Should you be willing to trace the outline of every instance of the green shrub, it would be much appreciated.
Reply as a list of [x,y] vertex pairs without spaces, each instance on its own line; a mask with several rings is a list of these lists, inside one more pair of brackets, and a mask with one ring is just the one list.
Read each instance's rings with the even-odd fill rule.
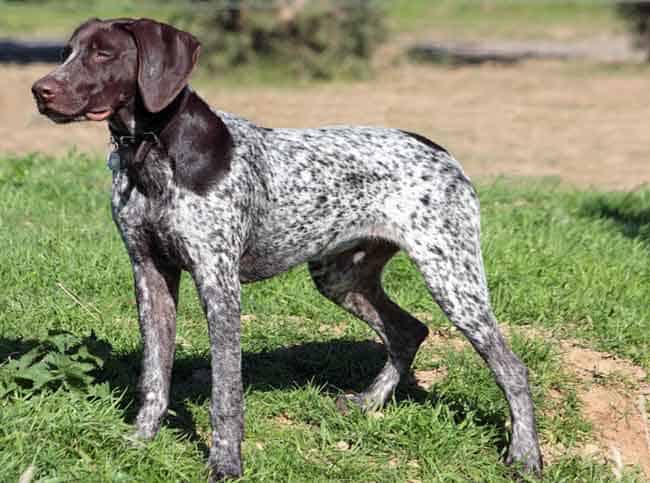
[[187,28],[196,34],[203,44],[203,61],[213,70],[227,70],[245,65],[258,64],[302,78],[329,79],[340,76],[357,77],[367,74],[370,70],[370,60],[375,48],[386,38],[386,30],[381,9],[374,0],[294,0],[258,2],[226,2],[213,0],[198,2],[195,12],[189,9],[179,20]]
[[636,37],[636,45],[647,52],[647,60],[650,61],[650,1],[624,1],[617,4],[617,10],[619,14],[627,23],[630,29]]

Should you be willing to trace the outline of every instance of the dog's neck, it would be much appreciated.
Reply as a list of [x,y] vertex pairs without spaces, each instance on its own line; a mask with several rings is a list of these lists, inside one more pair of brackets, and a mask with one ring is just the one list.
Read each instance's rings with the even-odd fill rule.
[[109,120],[109,127],[112,137],[120,151],[125,150],[128,154],[129,161],[125,167],[136,183],[142,184],[143,192],[147,187],[147,178],[158,163],[163,162],[171,168],[175,183],[199,194],[205,194],[229,171],[230,167],[233,139],[228,129],[219,116],[195,93],[189,87],[185,87],[167,107],[158,113],[151,113],[146,110],[139,96],[118,110]]
[[159,138],[163,135],[167,127],[171,124],[175,122],[177,117],[182,113],[190,97],[196,95],[186,86],[174,99],[170,104],[161,111],[157,113],[151,113],[147,111],[140,96],[136,96],[115,112],[109,121],[109,129],[113,138],[128,137],[137,137],[142,136],[146,133],[150,133]]

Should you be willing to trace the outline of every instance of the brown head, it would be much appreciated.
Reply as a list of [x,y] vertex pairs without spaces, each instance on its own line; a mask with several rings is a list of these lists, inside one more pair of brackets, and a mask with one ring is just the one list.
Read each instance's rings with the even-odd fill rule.
[[198,57],[200,44],[191,34],[178,30],[171,26],[147,19],[134,20],[128,19],[106,20],[91,19],[76,29],[63,51],[64,62],[33,85],[32,89],[39,111],[57,123],[86,120],[102,121],[109,118],[125,106],[132,105],[137,96],[141,96],[142,103],[148,112],[156,113],[168,106],[185,86]]

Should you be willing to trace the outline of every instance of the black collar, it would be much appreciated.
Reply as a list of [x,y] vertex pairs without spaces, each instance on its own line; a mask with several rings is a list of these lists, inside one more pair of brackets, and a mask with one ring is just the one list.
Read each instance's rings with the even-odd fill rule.
[[176,124],[181,114],[185,108],[188,100],[192,93],[188,87],[185,87],[172,103],[161,112],[155,115],[154,119],[148,123],[149,130],[138,133],[121,133],[110,130],[111,133],[110,140],[116,150],[129,149],[134,153],[133,160],[133,164],[137,165],[143,162],[152,147],[156,146],[166,152],[165,134],[170,131],[171,127]]
[[115,134],[111,133],[110,139],[112,144],[117,148],[136,146],[141,144],[147,140],[153,144],[160,144],[160,140],[157,134],[152,131],[142,133],[133,135],[125,135]]
[[[119,152],[123,150],[130,150],[133,154],[131,163],[125,160],[129,158],[124,158],[118,154],[119,164],[119,169],[141,166],[153,146],[164,148],[158,136],[153,132],[144,132],[144,133],[132,135],[119,135],[111,133],[110,139],[115,151]],[[109,160],[109,167],[111,166]]]

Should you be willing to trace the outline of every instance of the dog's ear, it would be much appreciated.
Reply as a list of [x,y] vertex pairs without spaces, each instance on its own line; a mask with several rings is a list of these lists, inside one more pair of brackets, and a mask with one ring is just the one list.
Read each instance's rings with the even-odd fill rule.
[[200,42],[189,33],[181,31],[171,26],[147,19],[140,19],[121,25],[134,36],[138,53],[138,74],[137,83],[146,108],[150,112],[155,113],[160,111],[170,104],[187,83],[190,75],[197,61],[200,49]]

